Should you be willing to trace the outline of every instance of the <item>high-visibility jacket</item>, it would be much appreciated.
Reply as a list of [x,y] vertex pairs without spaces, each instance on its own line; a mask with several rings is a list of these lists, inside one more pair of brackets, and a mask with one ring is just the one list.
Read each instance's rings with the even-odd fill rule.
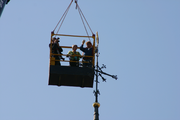
[[[79,61],[80,57],[81,56],[70,56],[70,60],[75,61]],[[77,52],[69,51],[67,55],[67,56],[70,55],[82,55],[80,53],[76,51]]]

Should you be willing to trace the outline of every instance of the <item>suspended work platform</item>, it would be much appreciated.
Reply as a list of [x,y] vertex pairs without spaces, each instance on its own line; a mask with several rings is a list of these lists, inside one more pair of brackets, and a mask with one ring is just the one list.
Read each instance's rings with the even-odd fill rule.
[[[63,86],[80,87],[84,88],[85,87],[89,88],[93,88],[94,79],[95,57],[95,51],[98,50],[98,45],[99,41],[98,37],[98,33],[94,34],[91,29],[89,25],[77,3],[78,2],[75,2],[84,26],[86,31],[87,35],[72,35],[62,34],[58,34],[60,28],[65,18],[73,0],[72,0],[70,4],[63,15],[54,29],[51,33],[51,37],[49,46],[50,48],[50,55],[49,74],[49,79],[48,84],[50,85]],[[78,61],[80,65],[81,64],[86,63],[91,65],[89,67],[83,66],[73,67],[75,66],[64,66],[55,64],[55,63],[60,62],[76,62],[77,64],[77,61],[57,59],[57,56],[66,56],[67,58],[67,54],[59,53],[58,53],[51,52],[56,50],[52,50],[53,42],[53,38],[58,36],[59,37],[63,36],[65,37],[69,37],[84,38],[91,40],[90,39],[94,40],[92,42],[92,55],[90,56],[84,55],[86,56],[80,55],[71,55],[71,56],[83,58],[85,57],[87,58],[91,58],[91,61]],[[87,30],[84,23],[83,19],[83,17],[92,34],[92,36],[88,34]],[[66,46],[58,46],[64,49],[70,48],[72,47]],[[58,25],[59,27],[56,33],[55,32],[55,31]],[[97,45],[95,45],[95,40],[97,43]],[[62,23],[61,21],[62,19]],[[55,57],[56,55],[56,59]]]
[[[52,56],[54,55],[63,56],[67,56],[67,54],[53,54],[52,51],[51,46],[53,45],[50,45],[50,57],[49,74],[49,83],[47,84],[51,85],[62,86],[80,87],[85,88],[83,87],[93,88],[94,78],[94,71],[95,53],[95,37],[99,36],[97,35],[95,36],[94,34],[91,36],[67,35],[60,34],[56,34],[56,36],[60,36],[77,37],[89,37],[93,38],[93,55],[91,56],[85,56],[87,57],[91,57],[92,59],[92,66],[88,67],[78,66],[80,67],[64,66],[60,65],[55,65],[55,61],[68,62],[72,62],[74,61],[62,60],[57,60]],[[52,31],[51,36],[51,42],[52,40],[52,39],[55,34]],[[66,48],[70,48],[67,46],[60,46],[65,49]],[[83,61],[79,61],[80,63],[84,63]],[[79,57],[85,57],[80,55]],[[75,55],[73,56],[77,56],[79,55]]]
[[49,81],[49,85],[66,86],[84,87],[88,87],[92,88],[93,87],[94,77],[94,70],[93,68],[85,67],[78,67],[62,66],[58,66],[50,65],[50,70]]

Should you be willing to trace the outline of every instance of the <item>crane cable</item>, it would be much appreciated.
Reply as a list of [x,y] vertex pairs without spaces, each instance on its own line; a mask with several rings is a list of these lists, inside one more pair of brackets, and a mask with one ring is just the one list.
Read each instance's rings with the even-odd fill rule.
[[[83,24],[87,35],[88,36],[89,36],[88,32],[85,25],[81,14],[80,13],[79,7],[78,6],[78,10]],[[88,37],[89,39],[90,42],[90,38]]]
[[[61,18],[57,24],[53,31],[55,31],[56,28],[56,29],[60,22],[62,23],[60,25],[58,29],[56,34],[59,32],[59,30],[62,25],[63,22],[69,10],[70,7],[73,1],[73,0],[71,0],[71,2],[65,11]],[[63,21],[61,22],[61,20]],[[62,19],[63,19],[63,20]]]
[[[83,17],[90,30],[93,36],[93,34],[94,34],[89,25],[83,13],[82,12],[82,11],[79,6],[77,2],[77,0],[75,0],[76,6],[77,9],[78,7],[78,11],[79,13],[83,24],[86,32],[88,37],[90,35],[88,33],[84,22],[83,19]],[[90,41],[90,38],[89,39]]]
[[[87,21],[83,13],[82,12],[82,11],[79,6],[77,2],[77,0],[75,0],[76,5],[76,9],[78,9],[79,14],[81,18],[83,24],[87,35],[88,36],[89,36],[89,35],[84,22],[83,19],[83,17],[90,30],[93,36],[94,34]],[[64,20],[66,16],[73,1],[74,0],[71,0],[71,1],[68,7],[67,8],[59,21],[53,31],[53,33],[59,24],[61,22],[61,23],[56,33],[57,34],[59,32],[60,28],[61,27]],[[89,39],[90,41],[90,38],[88,37]],[[60,21],[62,20],[62,22]]]

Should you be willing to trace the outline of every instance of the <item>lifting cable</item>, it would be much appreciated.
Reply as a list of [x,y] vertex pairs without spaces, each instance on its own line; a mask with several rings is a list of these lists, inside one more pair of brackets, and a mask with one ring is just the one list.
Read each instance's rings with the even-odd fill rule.
[[[94,34],[87,21],[83,13],[82,12],[82,11],[79,6],[77,2],[77,0],[75,0],[76,5],[76,9],[78,9],[79,14],[81,18],[83,24],[87,35],[88,36],[89,36],[89,35],[84,22],[83,19],[83,17],[90,30],[93,36]],[[61,22],[61,23],[56,33],[57,34],[59,32],[60,28],[61,27],[64,20],[66,16],[73,1],[74,0],[71,0],[71,1],[68,7],[67,8],[59,21],[53,31],[53,33],[59,24]],[[90,41],[90,38],[88,37],[89,39]],[[60,21],[62,20],[62,22]]]
[[[88,37],[89,35],[88,33],[85,25],[83,19],[84,18],[84,19],[87,25],[87,24],[92,34],[92,36],[94,34],[90,27],[83,13],[82,13],[82,10],[80,9],[79,5],[78,5],[77,0],[75,0],[75,3],[76,3],[76,8],[78,8],[78,12],[79,12],[81,19]],[[89,40],[90,40],[90,37]],[[82,18],[82,17],[84,17]]]
[[[80,13],[79,7],[78,6],[78,10],[83,24],[87,35],[88,36],[89,36],[88,32],[85,25],[81,14]],[[89,39],[90,42],[90,38],[88,37]]]
[[[58,29],[56,34],[59,32],[59,30],[62,25],[63,22],[69,10],[70,7],[73,1],[73,0],[71,0],[71,2],[65,11],[61,18],[57,24],[53,31],[55,31],[56,28],[56,29],[60,22],[62,23],[60,25]],[[61,20],[63,21],[61,22]],[[63,20],[62,19],[63,19]]]

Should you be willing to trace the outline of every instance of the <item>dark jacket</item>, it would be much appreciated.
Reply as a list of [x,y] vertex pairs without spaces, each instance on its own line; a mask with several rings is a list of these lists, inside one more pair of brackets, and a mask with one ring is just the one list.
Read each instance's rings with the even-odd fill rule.
[[[52,46],[52,53],[55,54],[63,54],[60,52],[63,52],[63,50],[59,45],[58,47],[57,43],[53,43]],[[54,55],[55,59],[59,59],[59,60],[63,57],[61,56],[60,56]],[[50,46],[52,44],[49,44],[49,48]]]
[[[82,51],[83,51],[85,56],[93,56],[93,48],[84,48],[82,44],[80,47],[81,52]],[[90,57],[85,57],[82,59],[93,59]]]

